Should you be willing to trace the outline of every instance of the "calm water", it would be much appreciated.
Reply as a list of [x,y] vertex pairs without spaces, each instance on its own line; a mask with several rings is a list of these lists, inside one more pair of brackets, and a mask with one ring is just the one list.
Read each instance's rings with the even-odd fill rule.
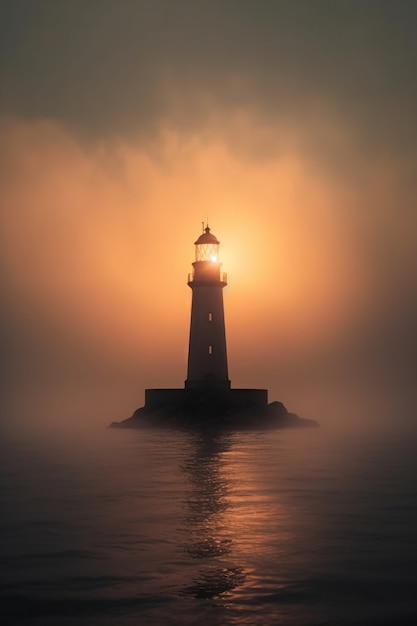
[[409,625],[417,623],[417,464],[414,438],[402,436],[331,435],[323,428],[312,431],[221,434],[210,436],[174,432],[120,431],[71,432],[46,438],[44,434],[26,436],[8,435],[2,446],[2,512],[0,533],[2,545],[1,611],[7,615],[1,624],[78,625],[228,624],[349,625]]

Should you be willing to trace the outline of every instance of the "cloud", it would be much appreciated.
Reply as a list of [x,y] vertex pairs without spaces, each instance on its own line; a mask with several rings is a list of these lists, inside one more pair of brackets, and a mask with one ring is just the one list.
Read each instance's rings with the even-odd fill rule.
[[293,123],[323,110],[352,134],[365,151],[415,150],[416,140],[414,118],[416,99],[416,6],[411,2],[353,3],[347,0],[296,0],[292,2],[242,2],[212,3],[183,0],[173,3],[168,0],[120,0],[93,0],[87,4],[76,0],[71,5],[46,0],[39,2],[3,3],[1,16],[3,49],[1,70],[2,92],[0,109],[7,114],[52,119],[90,138],[112,135],[144,140],[158,135],[161,124],[192,132],[198,131],[220,112],[233,114],[243,109],[271,123]]

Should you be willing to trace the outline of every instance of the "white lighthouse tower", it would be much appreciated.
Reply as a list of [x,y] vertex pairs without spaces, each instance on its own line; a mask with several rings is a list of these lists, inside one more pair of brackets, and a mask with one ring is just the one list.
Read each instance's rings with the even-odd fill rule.
[[223,289],[227,284],[227,275],[221,271],[221,264],[219,260],[219,241],[210,231],[207,225],[203,232],[195,242],[195,260],[193,264],[193,271],[188,278],[188,284],[192,290],[192,299],[187,378],[185,385],[186,389],[207,389],[230,390],[230,382],[228,374],[226,340],[223,299]]

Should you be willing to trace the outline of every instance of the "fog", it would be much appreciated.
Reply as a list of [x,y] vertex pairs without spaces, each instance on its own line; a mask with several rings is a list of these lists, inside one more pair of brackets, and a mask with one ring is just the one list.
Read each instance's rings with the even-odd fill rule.
[[100,428],[130,415],[143,401],[144,387],[182,387],[185,377],[191,293],[186,284],[202,220],[207,221],[221,242],[221,259],[230,283],[224,293],[230,378],[234,387],[264,387],[294,411],[339,427],[348,420],[373,425],[376,421],[412,422],[416,344],[416,138],[415,7],[414,3],[288,2],[267,3],[141,2],[89,2],[3,3],[1,23],[6,31],[1,68],[1,264],[3,359],[3,413],[5,423],[93,424]]

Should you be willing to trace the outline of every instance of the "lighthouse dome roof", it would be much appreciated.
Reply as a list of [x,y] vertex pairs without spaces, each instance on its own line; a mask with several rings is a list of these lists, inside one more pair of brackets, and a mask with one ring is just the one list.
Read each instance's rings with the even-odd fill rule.
[[216,237],[210,232],[210,228],[208,226],[204,229],[204,233],[195,241],[195,245],[208,244],[218,244],[220,243]]

